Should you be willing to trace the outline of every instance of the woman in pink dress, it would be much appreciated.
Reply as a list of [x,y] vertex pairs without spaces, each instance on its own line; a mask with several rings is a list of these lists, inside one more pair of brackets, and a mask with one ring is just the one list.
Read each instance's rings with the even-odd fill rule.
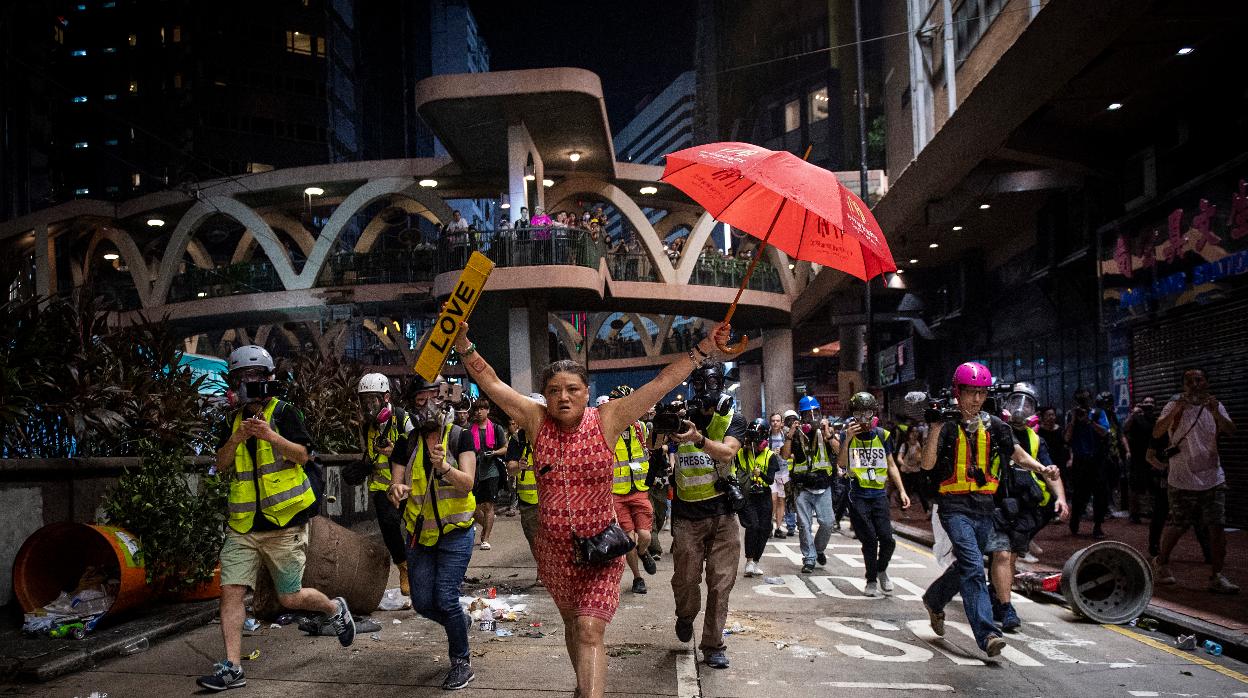
[[622,556],[600,565],[577,565],[574,560],[573,536],[588,537],[600,533],[614,518],[612,491],[615,443],[622,432],[689,376],[690,372],[730,337],[730,327],[721,324],[696,347],[667,366],[653,380],[627,396],[594,408],[588,406],[590,398],[586,368],[572,361],[556,361],[543,371],[539,385],[547,406],[525,396],[503,382],[467,338],[468,324],[463,323],[455,345],[471,378],[532,438],[539,499],[539,529],[536,545],[539,576],[551,594],[565,623],[565,640],[577,681],[577,696],[598,698],[604,695],[607,669],[604,634],[619,604],[619,584],[625,560]]

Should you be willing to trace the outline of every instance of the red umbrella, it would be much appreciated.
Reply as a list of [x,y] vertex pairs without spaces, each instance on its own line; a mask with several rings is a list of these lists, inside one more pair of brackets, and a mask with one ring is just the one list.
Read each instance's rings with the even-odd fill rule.
[[[832,172],[809,163],[786,151],[773,151],[746,143],[724,142],[697,146],[667,155],[663,180],[682,190],[717,219],[762,240],[724,322],[729,321],[766,244],[772,244],[794,258],[831,267],[865,280],[897,269],[881,228],[860,198],[844,187]],[[736,351],[744,350],[744,341]]]

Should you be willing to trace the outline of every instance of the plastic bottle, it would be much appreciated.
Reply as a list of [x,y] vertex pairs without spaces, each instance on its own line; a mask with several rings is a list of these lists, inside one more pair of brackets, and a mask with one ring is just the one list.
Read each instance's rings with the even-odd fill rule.
[[1223,649],[1220,644],[1212,640],[1207,639],[1203,644],[1203,648],[1206,653],[1214,656],[1218,656],[1222,655]]
[[143,652],[149,649],[150,645],[147,638],[144,637],[127,644],[120,650],[120,655],[125,656]]

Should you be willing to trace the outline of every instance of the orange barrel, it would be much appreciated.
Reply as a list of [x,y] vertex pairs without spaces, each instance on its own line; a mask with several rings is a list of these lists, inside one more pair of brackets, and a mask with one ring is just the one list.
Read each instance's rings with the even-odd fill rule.
[[201,583],[187,590],[174,594],[173,597],[179,601],[199,601],[216,599],[220,597],[221,593],[221,570],[219,564],[212,579]]
[[139,605],[151,599],[155,593],[146,582],[146,571],[139,557],[139,538],[119,527],[66,522],[45,525],[26,539],[14,560],[13,571],[13,588],[18,601],[26,612],[32,612],[55,600],[61,593],[74,591],[88,566],[104,571],[106,578],[120,580],[116,598],[107,613],[111,615]]

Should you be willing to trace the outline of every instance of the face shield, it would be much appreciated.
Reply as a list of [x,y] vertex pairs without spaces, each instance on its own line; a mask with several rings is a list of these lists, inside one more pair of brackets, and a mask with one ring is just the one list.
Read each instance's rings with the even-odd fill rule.
[[874,412],[870,410],[861,410],[859,411],[855,411],[852,415],[856,422],[866,425],[870,425],[874,417]]
[[1026,393],[1016,392],[1008,395],[1002,403],[1002,409],[1008,413],[1011,424],[1018,426],[1027,424],[1028,420],[1037,413],[1037,404],[1034,397]]

